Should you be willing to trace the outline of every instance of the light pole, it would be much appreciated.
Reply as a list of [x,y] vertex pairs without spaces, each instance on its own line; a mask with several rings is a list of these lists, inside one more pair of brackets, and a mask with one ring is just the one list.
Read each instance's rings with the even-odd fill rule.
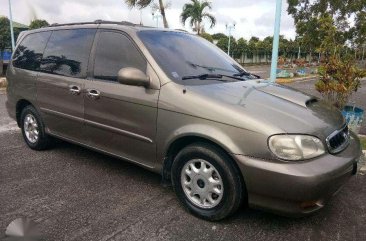
[[297,39],[299,40],[299,45],[298,58],[299,60],[301,57],[301,41],[302,37],[298,37]]
[[235,29],[235,24],[226,24],[226,28],[228,31],[229,35],[228,50],[227,54],[230,56],[231,39],[231,31]]
[[271,72],[271,76],[270,78],[271,82],[275,82],[276,80],[277,70],[278,56],[279,42],[280,24],[281,20],[282,0],[276,0],[276,7],[275,24],[274,33],[273,44],[272,55]]
[[155,12],[153,12],[152,15],[153,20],[156,20],[156,26],[158,29],[159,25],[159,19],[163,16],[157,11]]
[[13,26],[12,12],[11,5],[11,0],[9,0],[9,12],[10,24],[11,38],[12,50],[14,53],[15,45],[14,35]]

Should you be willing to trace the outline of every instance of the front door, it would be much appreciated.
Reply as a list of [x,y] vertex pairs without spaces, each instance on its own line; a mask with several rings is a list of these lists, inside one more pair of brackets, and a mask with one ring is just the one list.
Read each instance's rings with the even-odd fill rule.
[[48,132],[55,135],[71,140],[83,143],[85,141],[84,130],[84,91],[89,57],[96,30],[94,29],[77,29],[73,30],[58,30],[53,32],[49,40],[42,59],[37,84],[37,101]]
[[[101,150],[151,168],[156,160],[156,146],[155,141],[156,133],[157,107],[159,92],[158,88],[155,89],[136,86],[123,85],[117,82],[117,74],[120,69],[126,67],[134,67],[148,73],[148,63],[132,40],[125,33],[106,30],[99,30],[96,39],[92,78],[86,82],[85,86],[86,92],[85,105],[85,116],[86,134],[90,145]],[[158,81],[154,75],[151,76],[152,81]]]

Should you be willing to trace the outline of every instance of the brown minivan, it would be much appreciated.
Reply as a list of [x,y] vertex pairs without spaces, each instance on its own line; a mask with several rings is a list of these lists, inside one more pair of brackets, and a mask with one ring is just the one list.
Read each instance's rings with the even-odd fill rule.
[[25,32],[19,37],[17,46],[7,72],[8,86],[7,110],[18,123],[27,144],[31,149],[40,150],[47,148],[53,138],[60,138],[137,164],[162,175],[164,183],[171,183],[180,201],[191,213],[208,220],[220,220],[233,213],[243,204],[289,216],[301,216],[321,209],[329,198],[356,172],[361,150],[357,136],[348,130],[346,123],[340,112],[318,99],[295,90],[263,80],[249,73],[214,45],[199,37],[185,32],[143,27],[125,22],[97,22],[59,25]]

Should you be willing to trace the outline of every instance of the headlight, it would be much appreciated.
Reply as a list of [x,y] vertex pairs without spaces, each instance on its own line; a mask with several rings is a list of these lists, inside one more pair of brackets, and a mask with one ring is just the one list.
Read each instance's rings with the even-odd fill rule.
[[318,138],[312,136],[304,135],[275,135],[270,137],[268,141],[270,150],[279,158],[281,159],[294,161],[299,160],[304,160],[316,157],[321,155],[325,153],[324,145],[322,143]]

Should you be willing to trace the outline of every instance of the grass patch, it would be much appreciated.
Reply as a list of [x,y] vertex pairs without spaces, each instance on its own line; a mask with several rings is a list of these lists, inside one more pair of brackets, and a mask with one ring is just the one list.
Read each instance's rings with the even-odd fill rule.
[[361,148],[364,150],[366,150],[366,137],[360,137],[361,144]]

